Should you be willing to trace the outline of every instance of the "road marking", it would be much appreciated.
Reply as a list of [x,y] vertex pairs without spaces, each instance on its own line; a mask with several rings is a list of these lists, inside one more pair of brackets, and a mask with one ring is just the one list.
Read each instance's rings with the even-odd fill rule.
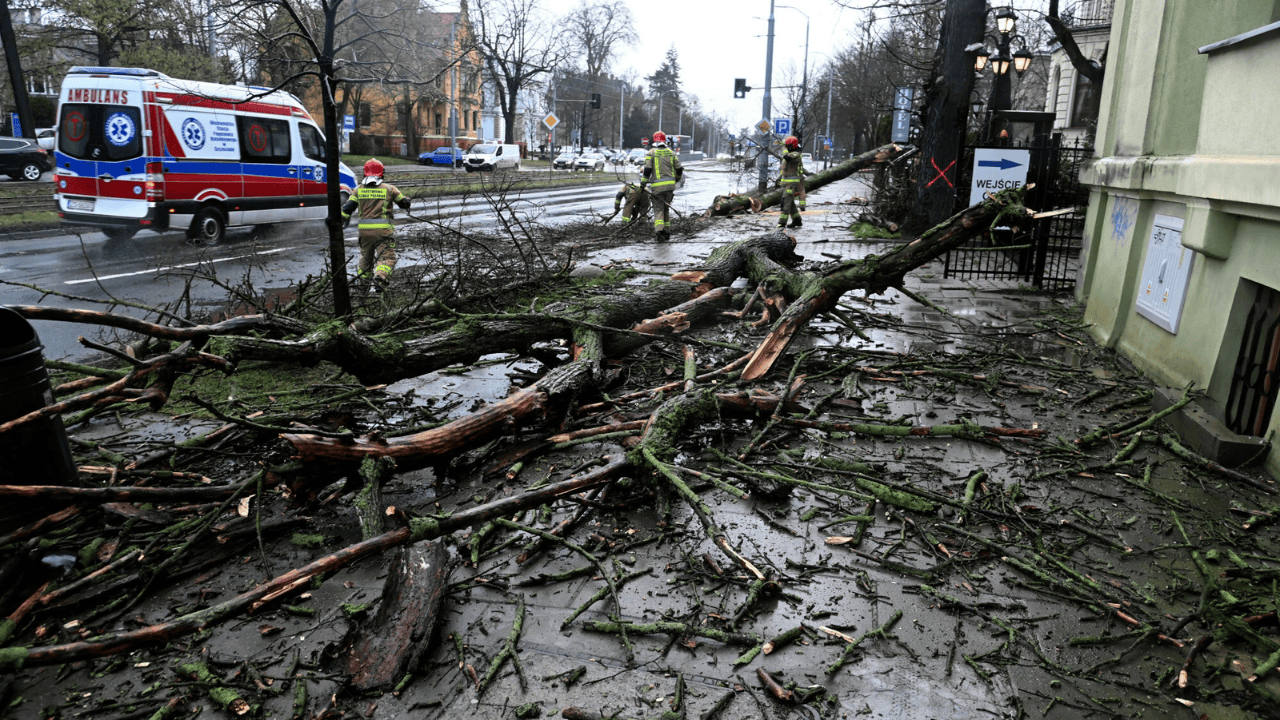
[[300,246],[294,246],[236,256],[175,265],[140,271],[99,276],[98,277],[78,280],[64,281],[65,285],[76,285],[133,276],[152,274],[178,269],[197,266],[205,264],[223,262],[253,257],[280,253],[295,249]]

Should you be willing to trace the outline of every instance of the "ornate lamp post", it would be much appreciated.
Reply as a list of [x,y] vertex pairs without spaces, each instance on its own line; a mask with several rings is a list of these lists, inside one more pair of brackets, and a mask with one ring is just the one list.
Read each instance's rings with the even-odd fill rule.
[[[1004,121],[992,115],[998,111],[1012,109],[1012,81],[1008,70],[1012,69],[1020,76],[1029,68],[1033,55],[1025,49],[1025,42],[1016,32],[1016,15],[1012,7],[1004,7],[995,13],[997,36],[993,38],[997,48],[994,56],[984,47],[976,52],[975,59],[975,70],[980,72],[989,66],[994,77],[991,92],[987,102],[987,108],[990,118],[985,124],[979,141],[988,142],[997,137],[1003,128]],[[1024,47],[1016,53],[1010,54],[1012,41],[1016,37]]]

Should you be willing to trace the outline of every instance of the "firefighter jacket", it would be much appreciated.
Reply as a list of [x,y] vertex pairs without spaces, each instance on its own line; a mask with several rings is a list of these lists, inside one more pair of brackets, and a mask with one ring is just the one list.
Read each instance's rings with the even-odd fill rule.
[[360,231],[373,231],[377,234],[391,235],[394,228],[393,222],[394,204],[407,211],[410,206],[409,199],[395,186],[385,182],[376,184],[363,184],[358,187],[355,193],[342,208],[344,220],[358,209],[358,223]]
[[637,196],[642,191],[640,187],[634,183],[627,182],[623,188],[616,193],[614,201],[614,207],[615,211],[620,209],[624,201],[628,201]]
[[667,147],[655,147],[646,157],[642,175],[644,179],[641,183],[648,182],[652,189],[656,193],[674,190],[676,183],[682,178],[684,169],[675,153]]
[[800,183],[803,176],[807,174],[804,170],[802,162],[802,155],[798,150],[785,153],[782,157],[781,168],[781,176],[780,180],[784,185]]

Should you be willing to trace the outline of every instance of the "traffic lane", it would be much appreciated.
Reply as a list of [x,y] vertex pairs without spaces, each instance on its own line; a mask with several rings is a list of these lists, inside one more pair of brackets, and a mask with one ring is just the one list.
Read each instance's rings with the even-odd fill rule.
[[[144,232],[127,241],[108,241],[100,232],[0,242],[0,277],[94,300],[124,299],[148,306],[162,306],[186,293],[186,278],[195,273],[212,273],[228,282],[248,277],[255,288],[287,288],[308,274],[324,273],[328,254],[327,228],[321,220],[271,226],[267,231],[232,230],[226,243],[212,249],[190,246],[181,232]],[[611,213],[616,185],[527,191],[505,201],[515,212],[543,223],[589,221]],[[424,221],[456,223],[473,230],[499,230],[499,224],[492,206],[503,199],[467,196],[416,201],[405,223]],[[85,361],[96,353],[78,344],[77,337],[99,338],[103,331],[99,326],[36,320],[35,326],[46,348],[46,357]],[[677,191],[674,208],[683,215],[700,213],[723,188],[711,178],[701,178],[691,173],[686,176],[685,187]],[[13,285],[0,285],[0,304],[44,304],[62,307],[87,307],[86,301],[56,297]],[[188,292],[193,307],[212,309],[226,306],[228,292],[208,280],[194,280]],[[349,227],[344,233],[349,264],[354,261],[356,230]],[[144,310],[118,305],[111,310],[142,317]]]

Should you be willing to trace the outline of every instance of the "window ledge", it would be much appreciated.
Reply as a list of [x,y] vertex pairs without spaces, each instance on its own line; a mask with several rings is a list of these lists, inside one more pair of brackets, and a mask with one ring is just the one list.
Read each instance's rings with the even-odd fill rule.
[[1198,54],[1209,54],[1230,48],[1260,38],[1270,35],[1280,33],[1280,21],[1231,37],[1199,48]]

